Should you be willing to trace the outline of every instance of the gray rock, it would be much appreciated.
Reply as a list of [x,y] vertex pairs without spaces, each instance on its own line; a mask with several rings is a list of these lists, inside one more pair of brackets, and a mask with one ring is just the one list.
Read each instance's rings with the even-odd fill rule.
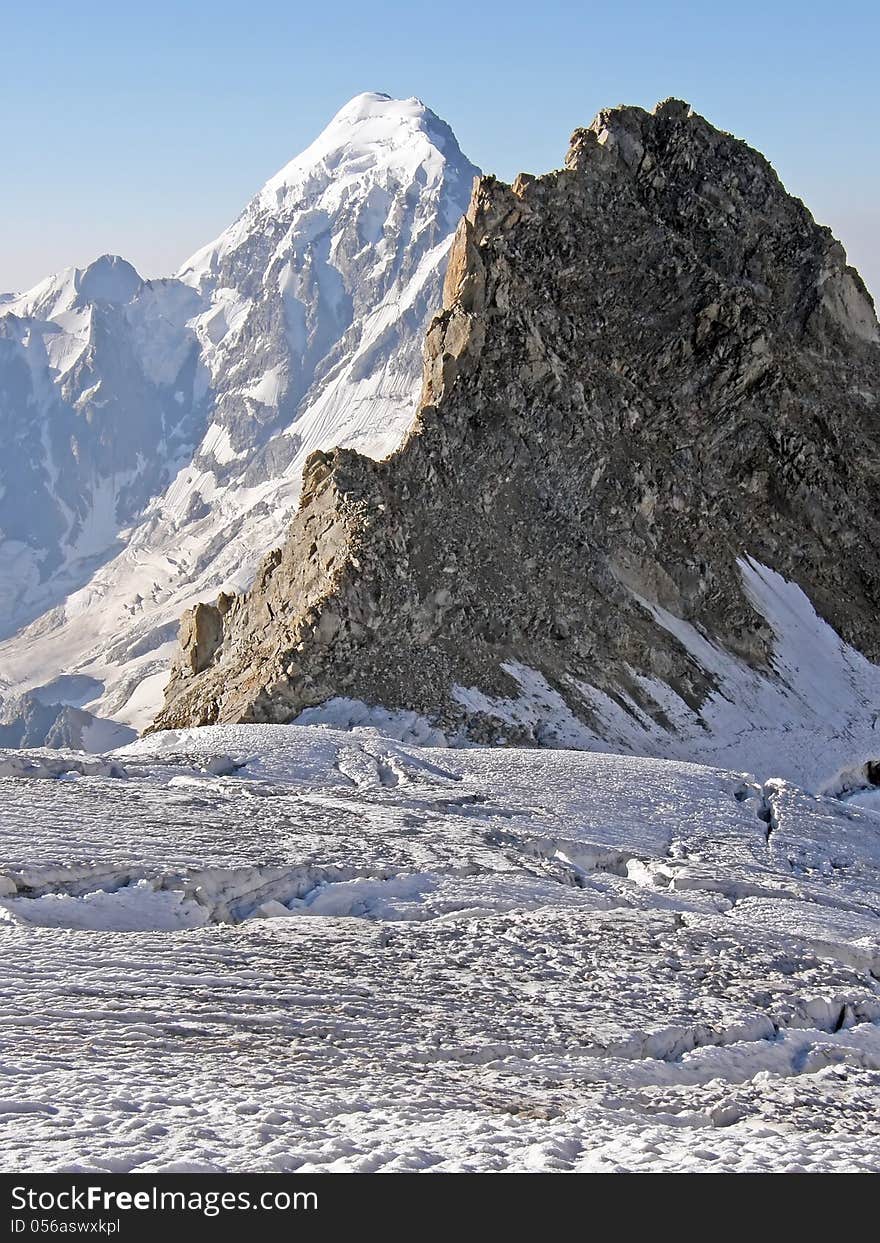
[[662,714],[640,687],[639,676],[660,677],[697,712],[714,683],[643,603],[661,605],[758,670],[769,668],[772,634],[744,593],[736,559],[749,554],[798,584],[841,636],[871,659],[880,658],[880,497],[877,448],[880,350],[872,300],[838,243],[783,187],[766,158],[671,99],[649,113],[635,107],[607,110],[573,136],[563,170],[506,184],[481,177],[451,253],[442,311],[427,332],[422,405],[404,446],[381,463],[342,448],[308,458],[301,504],[283,547],[266,557],[249,592],[183,620],[182,645],[155,728],[242,721],[289,721],[304,709],[337,696],[421,712],[443,727],[483,741],[548,741],[462,704],[453,687],[473,687],[490,696],[514,696],[521,690],[502,666],[514,661],[539,672],[579,719],[591,722],[591,706],[572,683],[582,681],[659,719]]

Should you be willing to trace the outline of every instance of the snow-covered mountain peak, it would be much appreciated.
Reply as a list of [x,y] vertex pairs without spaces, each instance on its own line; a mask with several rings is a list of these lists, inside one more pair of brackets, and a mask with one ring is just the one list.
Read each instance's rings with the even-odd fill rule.
[[143,284],[142,279],[131,264],[120,256],[103,254],[80,273],[77,294],[77,302],[106,302],[116,304],[124,304],[130,301],[140,290]]
[[446,148],[452,161],[463,158],[450,128],[416,97],[402,100],[378,93],[365,93],[352,98],[334,117],[313,143],[270,178],[257,197],[263,203],[285,198],[290,191],[299,192],[310,176],[362,178],[371,168],[393,165],[400,169],[424,166],[428,174],[439,175],[446,160]]
[[84,268],[68,267],[46,278],[30,289],[17,295],[10,295],[2,300],[3,313],[17,315],[24,318],[52,319],[67,312],[100,302],[121,305],[128,303],[143,287],[144,281],[129,262],[117,255],[103,254]]
[[[315,141],[271,177],[227,230],[188,259],[177,273],[180,280],[196,286],[219,286],[225,259],[247,244],[254,234],[269,232],[277,243],[286,225],[290,242],[308,246],[318,237],[327,221],[354,203],[361,214],[358,238],[361,248],[378,244],[387,229],[396,234],[397,221],[388,215],[395,198],[403,190],[428,205],[432,217],[439,208],[443,233],[453,229],[460,214],[460,203],[476,171],[463,155],[451,128],[416,97],[401,100],[377,93],[364,93],[353,98],[336,114]],[[444,201],[444,190],[452,180],[456,185],[452,208]]]
[[95,689],[92,711],[145,725],[158,707],[179,614],[194,601],[246,586],[261,555],[280,539],[299,498],[304,461],[312,450],[344,444],[380,458],[396,447],[412,420],[421,383],[423,331],[441,303],[441,284],[452,233],[467,205],[476,168],[462,155],[451,129],[419,101],[365,93],[347,103],[312,144],[262,187],[233,224],[183,266],[179,278],[143,281],[125,260],[105,255],[84,269],[69,268],[24,294],[0,298],[0,435],[10,450],[0,468],[0,640],[1,695],[36,689],[61,674],[85,675]]

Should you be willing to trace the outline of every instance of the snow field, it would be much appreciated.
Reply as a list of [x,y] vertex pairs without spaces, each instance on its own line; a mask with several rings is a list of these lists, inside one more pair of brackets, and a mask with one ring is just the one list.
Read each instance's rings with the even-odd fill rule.
[[804,793],[790,785],[678,762],[559,751],[418,748],[369,729],[237,726],[155,735],[115,752],[96,773],[77,772],[74,756],[39,757],[52,774],[2,776],[2,997],[4,1165],[8,1170],[880,1169],[880,915],[880,818],[867,807]]

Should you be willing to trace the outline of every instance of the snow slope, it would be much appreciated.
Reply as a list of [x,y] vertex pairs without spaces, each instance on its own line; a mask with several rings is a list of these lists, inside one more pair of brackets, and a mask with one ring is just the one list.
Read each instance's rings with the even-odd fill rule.
[[191,602],[248,585],[257,561],[280,537],[298,500],[303,462],[312,450],[345,443],[380,458],[396,446],[413,416],[421,378],[421,350],[425,326],[439,303],[445,256],[477,171],[463,156],[449,127],[418,101],[367,93],[349,102],[310,147],[268,182],[233,225],[167,281],[143,281],[125,260],[106,255],[86,269],[64,271],[25,294],[0,301],[0,430],[8,450],[0,467],[0,668],[0,695],[39,688],[63,674],[92,678],[94,695],[76,705],[140,728],[152,718],[159,702],[180,614]]
[[[616,700],[587,683],[571,681],[592,724],[578,717],[537,671],[513,662],[503,666],[522,688],[518,698],[491,698],[474,688],[456,687],[456,695],[465,706],[531,731],[536,744],[624,752],[749,769],[764,779],[780,775],[811,791],[836,790],[848,781],[858,784],[864,768],[880,756],[880,669],[847,643],[818,615],[802,589],[751,557],[739,561],[746,596],[768,624],[773,640],[772,658],[767,668],[756,668],[719,646],[713,639],[657,604],[636,596],[642,606],[681,643],[691,662],[716,688],[696,710],[659,677],[647,678],[630,668],[629,677],[643,695],[641,704],[621,686]],[[333,708],[303,715],[310,721],[332,719]]]
[[0,759],[0,936],[6,967],[0,1000],[9,1131],[2,1161],[5,1170],[880,1170],[880,816],[868,808],[721,770],[670,761],[550,750],[444,749],[410,747],[372,729],[229,726],[151,736],[100,760],[59,752],[13,752]]

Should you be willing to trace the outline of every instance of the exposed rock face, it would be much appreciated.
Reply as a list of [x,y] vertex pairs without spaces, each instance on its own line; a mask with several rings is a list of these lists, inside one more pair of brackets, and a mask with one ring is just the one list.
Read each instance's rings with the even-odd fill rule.
[[872,301],[837,241],[785,189],[762,156],[672,99],[654,109],[614,108],[574,134],[564,170],[507,184],[480,178],[450,254],[443,309],[428,331],[422,405],[404,446],[380,463],[346,450],[313,454],[307,464],[302,502],[284,547],[265,558],[250,593],[204,607],[184,620],[183,643],[156,728],[236,721],[284,721],[336,695],[413,709],[477,739],[548,740],[534,724],[511,727],[491,704],[521,694],[523,667],[599,735],[594,691],[664,727],[664,709],[646,688],[662,682],[696,714],[717,685],[712,674],[658,618],[658,610],[682,620],[750,668],[772,674],[774,634],[744,591],[738,560],[749,555],[798,585],[840,636],[872,660],[880,657],[880,458],[877,451],[880,348]]

